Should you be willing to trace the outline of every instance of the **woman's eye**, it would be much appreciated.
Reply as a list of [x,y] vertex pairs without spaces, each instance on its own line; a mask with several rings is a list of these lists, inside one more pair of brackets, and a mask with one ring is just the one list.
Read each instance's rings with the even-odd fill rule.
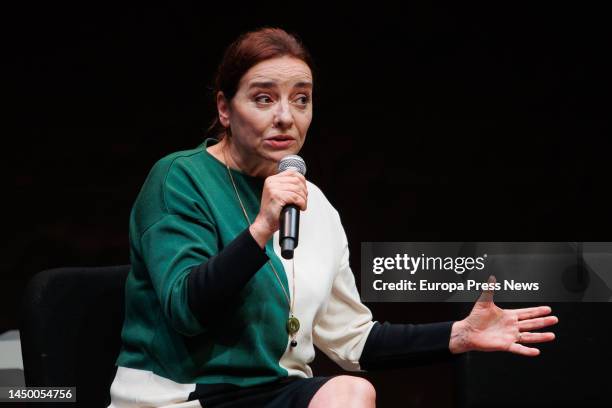
[[267,104],[271,103],[272,101],[271,97],[267,95],[259,95],[255,97],[255,101],[258,103]]
[[300,105],[307,105],[310,101],[310,100],[309,96],[305,95],[302,95],[297,98],[296,99],[296,103],[298,103]]

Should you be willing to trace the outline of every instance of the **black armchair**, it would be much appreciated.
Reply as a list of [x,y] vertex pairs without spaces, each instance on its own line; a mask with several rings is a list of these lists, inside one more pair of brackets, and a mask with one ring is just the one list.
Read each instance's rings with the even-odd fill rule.
[[71,407],[106,407],[110,402],[109,390],[116,371],[115,363],[121,344],[120,336],[124,315],[124,287],[130,265],[104,267],[60,268],[43,271],[34,276],[26,288],[22,311],[20,328],[25,380],[26,385],[32,387],[75,386],[77,402],[65,404]]

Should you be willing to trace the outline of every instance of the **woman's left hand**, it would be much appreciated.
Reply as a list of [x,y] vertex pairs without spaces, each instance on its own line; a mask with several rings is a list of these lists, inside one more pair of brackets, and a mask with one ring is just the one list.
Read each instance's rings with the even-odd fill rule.
[[[524,344],[535,344],[555,340],[555,335],[551,332],[530,332],[556,324],[559,319],[555,316],[548,316],[551,312],[551,307],[543,306],[520,309],[502,309],[493,304],[493,290],[485,290],[477,301],[469,315],[463,320],[455,322],[452,328],[449,348],[452,353],[458,353],[475,350],[480,351],[505,351],[526,356],[536,356],[541,353],[537,348],[525,346]],[[489,283],[495,283],[495,277],[489,277]]]

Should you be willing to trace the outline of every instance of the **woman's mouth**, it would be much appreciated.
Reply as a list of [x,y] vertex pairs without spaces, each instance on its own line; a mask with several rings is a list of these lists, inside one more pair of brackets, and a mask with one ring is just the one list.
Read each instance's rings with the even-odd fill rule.
[[294,141],[293,137],[282,135],[278,135],[280,136],[276,136],[268,138],[264,140],[264,144],[268,145],[274,149],[285,149],[289,147]]

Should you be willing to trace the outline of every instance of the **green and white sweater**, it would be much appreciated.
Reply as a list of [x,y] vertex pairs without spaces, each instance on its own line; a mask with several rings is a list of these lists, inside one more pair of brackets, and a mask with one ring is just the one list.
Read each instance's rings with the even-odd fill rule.
[[[194,149],[171,154],[157,162],[151,171],[134,205],[130,219],[131,270],[126,283],[126,310],[122,338],[123,345],[117,361],[118,370],[111,389],[111,407],[135,406],[139,404],[166,405],[199,398],[197,390],[226,385],[245,387],[266,383],[288,376],[313,377],[309,364],[315,357],[315,345],[348,372],[362,370],[364,346],[369,342],[368,360],[395,359],[412,353],[447,351],[450,322],[434,325],[383,325],[373,322],[370,310],[361,303],[350,266],[347,240],[337,212],[314,184],[308,182],[308,208],[300,216],[300,241],[292,262],[280,257],[277,232],[262,251],[252,238],[224,165],[205,150],[215,141],[209,138],[204,144]],[[251,221],[259,211],[263,180],[231,170],[243,203]],[[284,286],[291,295],[293,261],[295,266],[294,315],[299,318],[301,326],[296,338],[299,346],[291,348],[285,326],[289,308],[283,291],[267,259],[272,261]],[[407,342],[415,346],[407,350]]]

